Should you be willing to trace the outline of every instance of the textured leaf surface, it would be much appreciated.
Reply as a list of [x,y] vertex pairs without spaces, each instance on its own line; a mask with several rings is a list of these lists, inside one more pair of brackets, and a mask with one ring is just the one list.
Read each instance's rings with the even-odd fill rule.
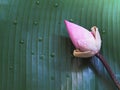
[[99,28],[102,39],[102,47],[101,52],[104,56],[119,80],[120,80],[120,37],[120,0],[0,0],[0,90],[117,90],[108,75],[106,71],[101,63],[97,58],[93,57],[92,60],[90,58],[86,59],[80,59],[72,57],[72,52],[74,48],[68,36],[64,23],[64,19],[71,21],[80,25],[88,29],[95,25]]

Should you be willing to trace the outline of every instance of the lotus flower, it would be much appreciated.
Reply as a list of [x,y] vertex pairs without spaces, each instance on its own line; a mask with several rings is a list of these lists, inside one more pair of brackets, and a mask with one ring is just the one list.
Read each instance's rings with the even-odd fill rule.
[[94,25],[91,29],[91,32],[84,28],[80,26],[70,22],[66,20],[64,21],[66,25],[66,27],[67,29],[70,37],[73,43],[76,48],[76,50],[74,50],[73,55],[76,57],[90,57],[95,55],[95,56],[99,58],[99,59],[103,64],[108,72],[111,78],[114,82],[118,89],[120,90],[120,84],[119,82],[116,78],[110,67],[107,63],[103,56],[99,53],[98,53],[101,47],[101,38],[97,27],[95,26]]
[[95,26],[94,25],[91,29],[91,32],[84,28],[78,25],[73,23],[66,20],[64,21],[66,25],[66,27],[67,29],[70,37],[72,41],[72,42],[76,48],[76,50],[74,50],[73,54],[75,55],[73,56],[80,57],[90,57],[94,55],[99,52],[101,45],[101,38],[97,27]]

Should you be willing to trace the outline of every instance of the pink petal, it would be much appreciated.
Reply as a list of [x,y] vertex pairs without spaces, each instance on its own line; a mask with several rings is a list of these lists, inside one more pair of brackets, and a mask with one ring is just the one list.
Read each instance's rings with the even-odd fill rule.
[[[64,21],[66,25],[66,27],[67,29],[70,37],[73,43],[76,48],[81,50],[84,51],[93,49],[95,45],[95,40],[92,34],[91,33],[91,32],[84,28],[76,24],[70,22],[66,20]],[[91,44],[93,45],[90,45]]]

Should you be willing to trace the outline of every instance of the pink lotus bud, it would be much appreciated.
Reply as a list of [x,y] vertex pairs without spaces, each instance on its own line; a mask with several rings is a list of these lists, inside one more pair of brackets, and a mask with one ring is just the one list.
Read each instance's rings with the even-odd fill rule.
[[70,22],[66,20],[63,22],[65,22],[67,30],[68,30],[68,35],[69,33],[70,38],[72,41],[72,42],[76,48],[76,50],[74,50],[73,54],[75,55],[73,56],[80,57],[90,57],[94,55],[99,52],[99,51],[101,47],[101,38],[97,27],[95,26],[94,25],[91,29],[91,32],[84,28],[76,24]]

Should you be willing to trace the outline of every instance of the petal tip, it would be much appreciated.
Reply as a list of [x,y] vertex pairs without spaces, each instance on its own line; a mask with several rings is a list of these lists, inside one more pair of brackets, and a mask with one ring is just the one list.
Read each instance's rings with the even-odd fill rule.
[[69,21],[68,20],[64,20],[64,22],[66,25]]

